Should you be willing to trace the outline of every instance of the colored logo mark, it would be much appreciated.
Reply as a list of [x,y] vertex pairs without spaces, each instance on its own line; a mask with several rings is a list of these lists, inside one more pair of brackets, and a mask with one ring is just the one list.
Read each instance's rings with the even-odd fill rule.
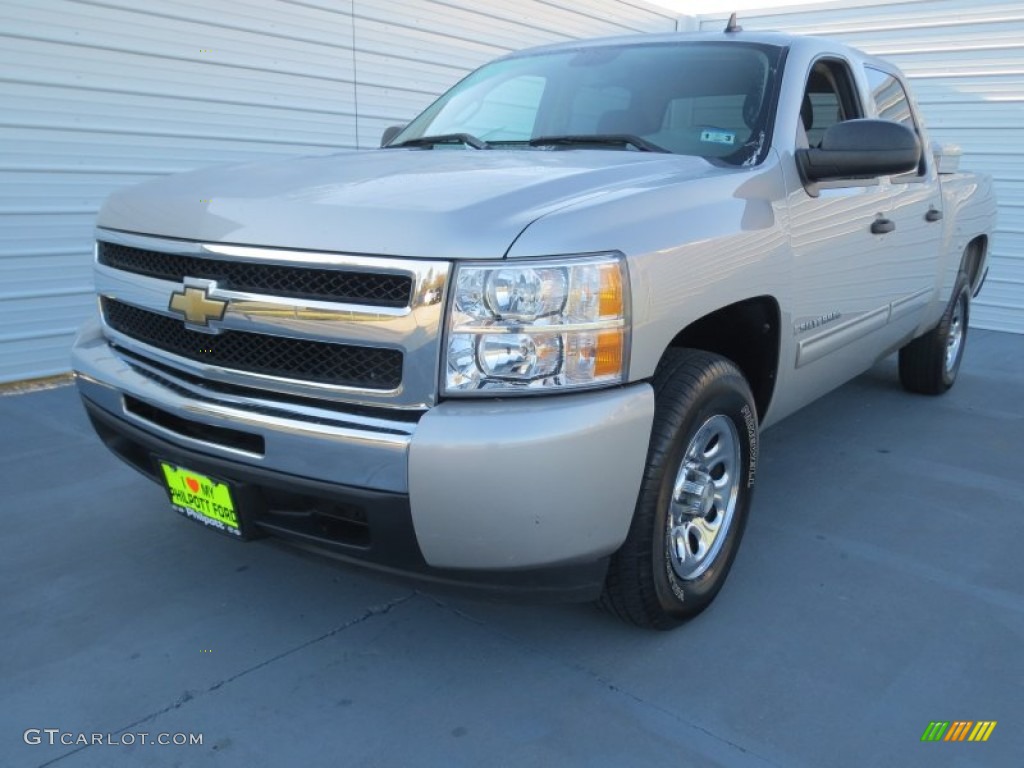
[[202,287],[187,285],[183,286],[183,290],[172,293],[169,304],[169,310],[184,315],[186,322],[207,327],[210,320],[222,320],[229,302],[210,298],[208,291],[217,284],[211,283]]
[[922,736],[920,741],[988,741],[998,721],[931,721]]

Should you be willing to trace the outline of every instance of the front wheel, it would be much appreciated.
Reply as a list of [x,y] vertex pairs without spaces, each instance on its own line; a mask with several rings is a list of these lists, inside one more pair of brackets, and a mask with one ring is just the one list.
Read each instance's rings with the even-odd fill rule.
[[654,374],[655,418],[641,490],[626,542],[612,558],[601,604],[621,618],[644,627],[669,629],[700,613],[711,603],[725,581],[743,534],[752,495],[757,460],[758,430],[756,410],[749,387],[739,368],[725,358],[697,350],[670,350]]

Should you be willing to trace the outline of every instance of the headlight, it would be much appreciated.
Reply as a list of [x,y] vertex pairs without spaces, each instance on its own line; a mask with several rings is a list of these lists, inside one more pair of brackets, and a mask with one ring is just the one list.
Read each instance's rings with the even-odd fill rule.
[[502,262],[497,265],[456,265],[453,296],[449,306],[444,389],[449,395],[484,390],[493,392],[544,391],[612,384],[624,381],[628,360],[628,277],[623,257],[613,254],[529,262]]

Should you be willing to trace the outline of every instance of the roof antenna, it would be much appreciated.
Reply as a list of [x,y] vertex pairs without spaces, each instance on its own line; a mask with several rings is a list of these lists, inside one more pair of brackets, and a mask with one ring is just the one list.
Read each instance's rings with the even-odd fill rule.
[[732,12],[727,25],[725,29],[725,33],[733,33],[740,32],[744,29],[737,24],[737,16],[736,12]]

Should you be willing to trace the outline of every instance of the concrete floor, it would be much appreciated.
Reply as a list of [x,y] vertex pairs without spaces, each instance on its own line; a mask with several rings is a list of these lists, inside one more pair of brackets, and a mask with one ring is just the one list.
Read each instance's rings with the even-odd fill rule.
[[[72,387],[0,398],[0,469],[3,479],[0,554],[0,766],[532,766],[1020,766],[1024,752],[1024,336],[973,331],[958,387],[940,399],[903,394],[891,360],[765,433],[754,513],[730,580],[711,610],[679,631],[655,634],[623,626],[589,606],[534,606],[474,602],[430,593],[269,542],[238,544],[171,513],[161,491],[109,456],[90,431]],[[54,727],[67,734],[202,733],[203,746],[118,745],[69,746],[25,745],[23,732]],[[987,743],[921,743],[921,735],[931,720],[997,720]]]

